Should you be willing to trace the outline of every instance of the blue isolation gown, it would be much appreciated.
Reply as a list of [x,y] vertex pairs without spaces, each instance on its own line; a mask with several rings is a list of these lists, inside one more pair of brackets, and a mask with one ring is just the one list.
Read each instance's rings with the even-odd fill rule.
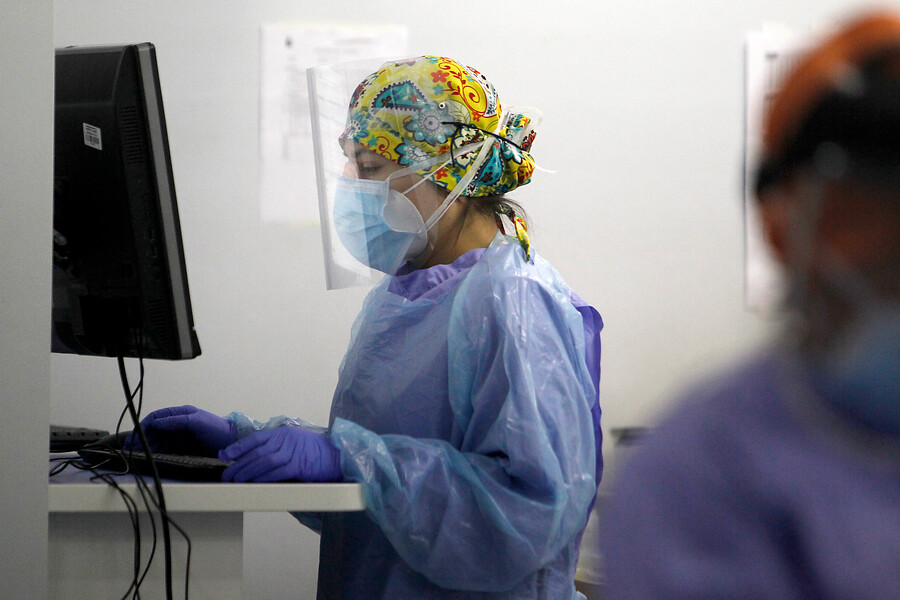
[[775,350],[697,390],[634,449],[611,483],[612,494],[600,530],[609,600],[658,598],[677,599],[830,600],[900,598],[900,439],[880,437],[835,411],[813,388],[800,360],[789,350]]
[[321,514],[319,599],[575,599],[574,576],[579,544],[601,472],[598,400],[600,316],[566,287],[554,269],[538,256],[528,263],[518,242],[498,234],[490,248],[471,251],[452,263],[386,279],[370,293],[353,328],[349,349],[342,363],[331,414],[331,437],[340,451],[344,480],[362,483],[366,512]]

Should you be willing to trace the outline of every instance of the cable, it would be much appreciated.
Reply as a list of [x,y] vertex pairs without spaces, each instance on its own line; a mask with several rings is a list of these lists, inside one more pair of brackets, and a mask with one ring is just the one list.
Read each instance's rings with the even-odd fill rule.
[[[149,463],[156,493],[156,501],[159,511],[163,536],[165,579],[166,600],[173,600],[172,585],[172,559],[171,555],[170,522],[165,502],[163,489],[154,459],[134,405],[132,391],[129,384],[123,356],[119,353],[117,360],[121,380],[125,394],[127,409],[130,414],[134,428],[137,433]],[[143,359],[139,358],[141,365],[141,380],[140,389],[143,390]]]
[[[142,581],[141,572],[141,536],[139,512],[136,501],[118,485],[114,474],[102,474],[92,469],[95,479],[100,479],[115,489],[120,495],[126,505],[134,533],[133,565],[132,582],[120,600],[127,600],[130,593],[133,600],[140,599],[139,587]],[[144,572],[148,569],[152,561],[156,545],[157,538],[155,524],[151,516],[150,520],[152,532],[152,540],[151,551]]]
[[[132,391],[129,383],[123,355],[119,353],[117,360],[121,381],[125,394],[126,405],[119,417],[116,427],[116,434],[120,431],[126,413],[130,415],[134,431],[138,436],[149,465],[155,492],[155,496],[145,480],[136,472],[131,473],[149,517],[152,531],[151,551],[143,570],[140,569],[140,528],[136,501],[118,485],[114,477],[128,474],[132,468],[133,450],[122,451],[118,453],[124,465],[124,471],[117,473],[100,473],[95,469],[103,465],[88,466],[80,459],[67,458],[53,459],[57,464],[50,467],[50,476],[59,474],[69,466],[91,471],[96,479],[100,479],[115,488],[125,503],[135,533],[134,570],[132,581],[121,600],[126,600],[129,594],[136,600],[140,598],[140,586],[148,574],[157,546],[158,540],[156,524],[152,514],[151,503],[160,515],[160,522],[163,538],[166,600],[173,600],[171,539],[170,526],[175,528],[185,541],[187,546],[186,553],[184,599],[189,599],[190,565],[192,550],[191,541],[185,530],[170,518],[166,506],[163,488],[152,452],[140,422],[140,412],[143,402],[144,371],[143,358],[138,355],[140,381]],[[134,405],[137,397],[137,409]]]
[[[186,544],[185,577],[185,600],[188,600],[189,595],[190,567],[192,552],[192,542],[186,531],[173,519],[169,517],[168,523],[182,536]],[[153,503],[159,513],[160,508],[145,481],[135,473],[135,480],[138,485],[138,488],[146,504],[147,501]],[[150,514],[150,508],[148,504],[147,509]]]
[[[92,473],[92,480],[100,480],[113,487],[120,496],[124,503],[132,526],[134,545],[133,553],[134,557],[132,580],[126,592],[122,595],[120,600],[126,600],[131,593],[134,600],[140,599],[139,588],[143,578],[141,574],[141,537],[139,513],[137,503],[128,492],[121,488],[115,478],[119,476],[127,475],[127,472],[116,472],[105,473],[98,470],[102,465],[89,465],[79,458],[64,457],[52,460],[59,463],[50,470],[50,476],[59,474],[69,466]],[[144,571],[145,575],[152,561],[157,541],[156,527],[145,498],[144,503],[150,518],[152,533],[152,542],[151,551]]]
[[[148,573],[156,552],[158,539],[155,520],[153,518],[151,507],[148,498],[149,490],[146,489],[146,482],[136,473],[132,473],[134,479],[147,512],[151,527],[152,533],[152,542],[150,550],[150,554],[143,572],[135,573],[136,580],[134,594],[134,599],[139,598],[139,593],[140,587]],[[149,496],[152,500],[152,495]]]
[[[129,392],[129,397],[133,403],[135,397],[139,398],[136,411],[139,416],[142,412],[143,396],[144,372],[144,366],[142,358],[139,361],[139,380],[137,385],[134,390]],[[126,404],[119,416],[116,427],[116,433],[120,432],[123,421],[128,412],[128,403],[126,400]]]
[[[123,450],[118,452],[126,470],[115,472],[99,472],[105,463],[90,465],[80,458],[62,457],[50,458],[55,463],[50,470],[50,476],[58,475],[70,466],[93,473],[92,481],[98,479],[113,487],[122,498],[131,521],[135,539],[134,552],[134,568],[131,583],[120,600],[127,600],[130,593],[133,600],[140,599],[140,588],[148,573],[155,555],[158,542],[158,534],[153,512],[154,507],[160,513],[160,507],[146,481],[137,473],[129,470],[131,451]],[[150,521],[151,533],[151,548],[145,565],[141,566],[141,538],[139,512],[136,500],[117,483],[116,478],[128,475],[132,476]],[[169,522],[183,538],[186,545],[184,599],[188,600],[189,596],[190,568],[192,555],[192,542],[189,535],[171,516]]]

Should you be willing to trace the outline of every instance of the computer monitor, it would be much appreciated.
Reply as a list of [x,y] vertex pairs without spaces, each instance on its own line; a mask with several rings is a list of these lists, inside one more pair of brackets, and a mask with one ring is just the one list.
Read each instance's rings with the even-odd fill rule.
[[164,112],[154,45],[146,43],[128,45],[67,47],[56,50],[55,99],[53,258],[53,351],[97,356],[172,359],[190,359],[201,353],[194,327]]

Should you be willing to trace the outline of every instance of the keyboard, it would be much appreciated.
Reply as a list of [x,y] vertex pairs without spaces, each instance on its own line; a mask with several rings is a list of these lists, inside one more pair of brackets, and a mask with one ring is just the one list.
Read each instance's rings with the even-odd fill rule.
[[[112,435],[78,449],[78,453],[84,461],[95,468],[113,471],[125,471],[134,472],[144,475],[152,475],[152,469],[149,460],[143,451],[133,451],[120,449],[129,432],[122,432],[116,435]],[[230,464],[213,457],[161,453],[152,453],[153,458],[159,478],[201,482],[220,481],[222,473]]]

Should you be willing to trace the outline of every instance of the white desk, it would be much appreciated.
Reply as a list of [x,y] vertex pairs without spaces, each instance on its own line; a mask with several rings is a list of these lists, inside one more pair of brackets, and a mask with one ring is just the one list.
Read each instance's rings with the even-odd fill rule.
[[[359,484],[259,484],[191,483],[166,481],[163,488],[168,511],[172,520],[188,533],[192,543],[190,566],[190,598],[196,600],[240,599],[242,595],[243,513],[250,512],[360,511],[365,508]],[[131,582],[134,562],[134,536],[132,524],[121,496],[104,482],[89,482],[90,474],[69,470],[51,478],[49,486],[49,597],[77,600],[113,599],[122,597]],[[164,598],[164,562],[161,530],[157,530],[158,544],[152,567],[141,589],[143,598]],[[171,530],[172,564],[174,598],[183,598],[187,545],[174,526]],[[145,564],[150,551],[151,529],[146,510],[141,506],[141,563]],[[119,481],[121,487],[140,503],[136,484],[123,477]]]

